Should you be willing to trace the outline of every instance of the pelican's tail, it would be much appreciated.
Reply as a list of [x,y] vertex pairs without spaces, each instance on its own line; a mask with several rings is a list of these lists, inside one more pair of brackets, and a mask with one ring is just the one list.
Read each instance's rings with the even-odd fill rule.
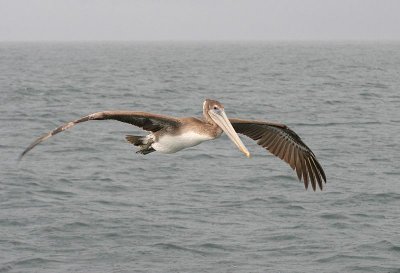
[[136,146],[140,146],[145,144],[146,137],[141,136],[127,135],[126,138],[126,140]]
[[135,153],[140,153],[145,155],[147,154],[155,151],[155,149],[151,147],[153,141],[149,140],[149,138],[145,136],[141,136],[127,135],[126,138],[126,140],[136,146],[140,146],[140,150],[139,150]]

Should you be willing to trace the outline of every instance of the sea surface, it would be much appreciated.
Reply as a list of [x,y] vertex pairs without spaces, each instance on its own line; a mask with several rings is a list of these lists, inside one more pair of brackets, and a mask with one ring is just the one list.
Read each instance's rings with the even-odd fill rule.
[[[3,43],[0,49],[0,272],[314,272],[400,272],[400,42],[187,42]],[[175,116],[201,116],[203,102],[208,97],[222,102],[229,117],[279,121],[296,131],[316,155],[326,173],[327,183],[323,191],[306,190],[290,167],[247,138],[242,139],[254,157],[247,159],[226,136],[171,155],[152,153],[145,156],[136,154],[135,148],[124,140],[125,134],[146,134],[136,127],[115,121],[95,121],[80,124],[40,144],[18,163],[17,157],[35,138],[64,123],[90,113],[105,110],[123,110],[146,111]]]

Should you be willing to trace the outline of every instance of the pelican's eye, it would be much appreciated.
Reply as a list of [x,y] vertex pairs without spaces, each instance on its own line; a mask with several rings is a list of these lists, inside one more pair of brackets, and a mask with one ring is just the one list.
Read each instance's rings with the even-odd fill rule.
[[216,106],[213,107],[214,110],[218,110],[218,107]]

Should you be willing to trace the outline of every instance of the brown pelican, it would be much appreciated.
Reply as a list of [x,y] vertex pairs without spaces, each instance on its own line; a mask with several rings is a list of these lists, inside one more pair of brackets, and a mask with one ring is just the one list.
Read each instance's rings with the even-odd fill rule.
[[203,119],[193,118],[195,117],[179,118],[144,112],[122,111],[109,111],[97,112],[67,123],[38,138],[21,153],[20,159],[37,145],[54,135],[70,128],[76,124],[92,120],[115,120],[131,124],[151,132],[146,136],[127,135],[125,140],[140,148],[137,152],[145,155],[155,151],[163,153],[174,153],[183,149],[197,145],[205,141],[217,138],[224,132],[246,156],[250,158],[250,153],[242,142],[237,133],[248,136],[276,156],[288,163],[297,174],[299,181],[303,180],[307,190],[310,181],[315,192],[317,182],[321,191],[326,180],[325,173],[313,153],[297,134],[285,125],[268,121],[258,121],[238,119],[229,119],[226,115],[222,104],[214,100],[206,99],[203,104]]

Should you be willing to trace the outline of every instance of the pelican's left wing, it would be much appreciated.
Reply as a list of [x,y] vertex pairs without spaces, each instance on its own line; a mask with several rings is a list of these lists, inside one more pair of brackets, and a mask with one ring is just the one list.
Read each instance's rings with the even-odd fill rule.
[[104,111],[102,112],[97,112],[80,118],[62,125],[38,138],[25,149],[21,154],[19,158],[20,159],[28,152],[32,149],[37,145],[54,135],[61,132],[66,130],[79,123],[88,121],[93,120],[115,120],[134,125],[139,127],[145,130],[155,132],[167,127],[175,127],[179,125],[180,121],[176,118],[167,116],[144,112],[122,111]]
[[229,119],[233,127],[237,133],[243,134],[257,141],[257,143],[268,150],[273,154],[288,163],[297,174],[299,180],[303,180],[307,190],[310,181],[314,192],[316,189],[316,184],[317,182],[319,187],[322,191],[323,185],[322,180],[326,182],[326,177],[323,169],[317,160],[316,157],[309,147],[305,144],[297,134],[285,125],[277,123],[265,121],[257,121],[237,119]]

